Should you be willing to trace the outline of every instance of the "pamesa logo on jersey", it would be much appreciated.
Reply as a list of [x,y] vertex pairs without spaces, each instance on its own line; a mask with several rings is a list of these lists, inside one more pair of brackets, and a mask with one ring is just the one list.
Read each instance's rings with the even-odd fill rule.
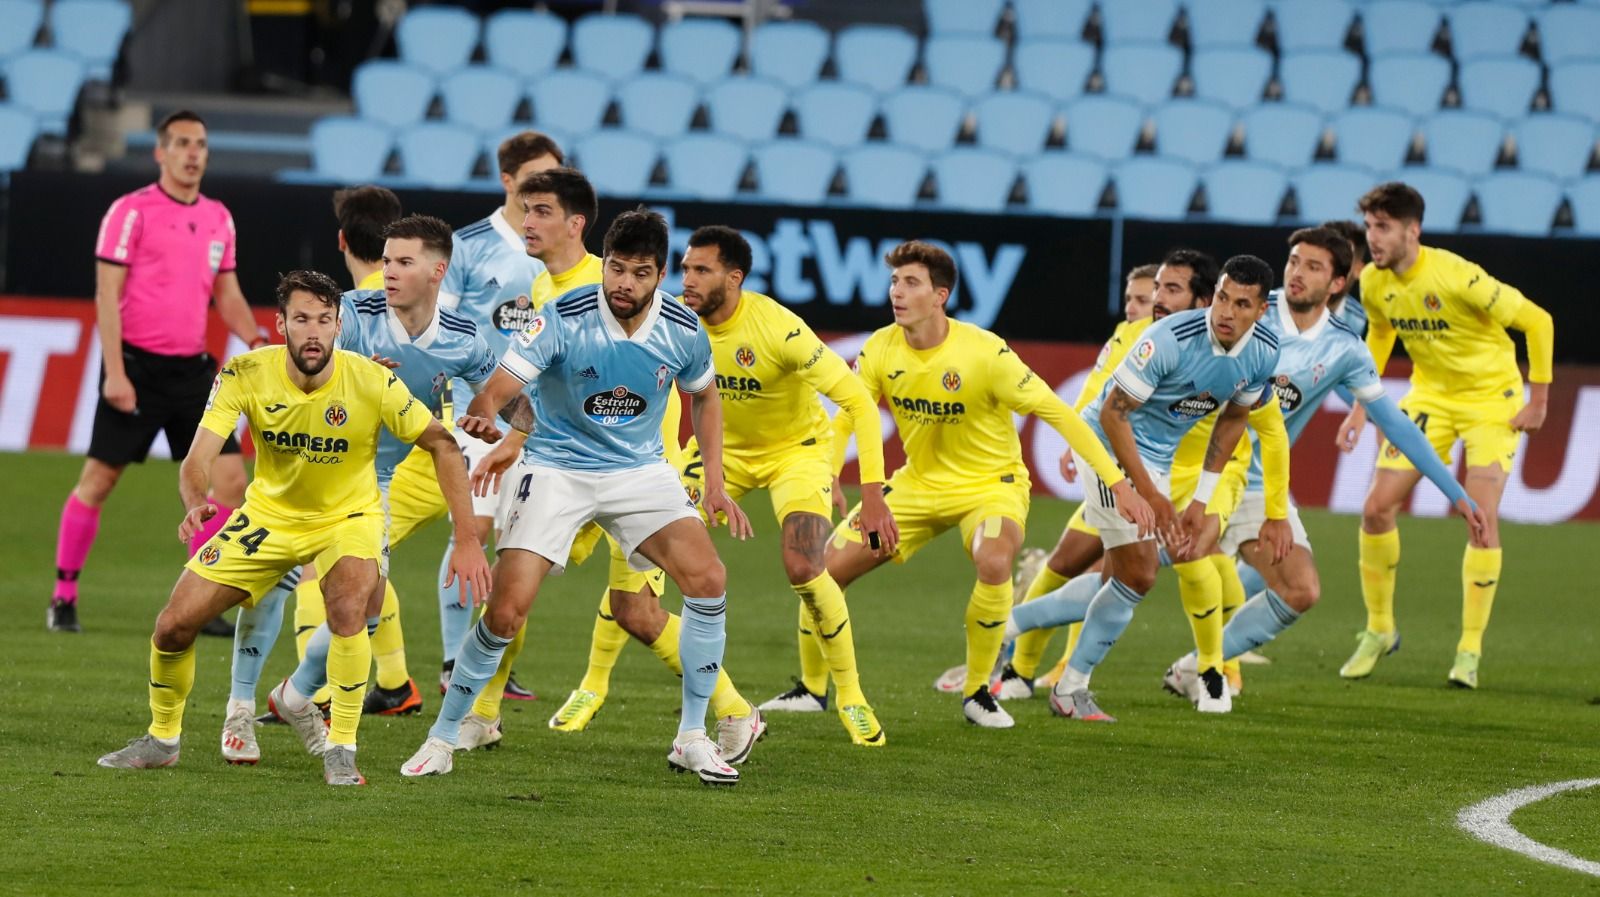
[[504,335],[510,336],[530,328],[537,313],[532,307],[529,295],[519,295],[514,299],[506,302],[495,308],[491,314],[491,319],[495,327]]
[[648,403],[643,397],[630,391],[627,387],[619,385],[607,391],[589,395],[583,402],[584,411],[590,419],[604,426],[619,426],[625,424],[644,413]]

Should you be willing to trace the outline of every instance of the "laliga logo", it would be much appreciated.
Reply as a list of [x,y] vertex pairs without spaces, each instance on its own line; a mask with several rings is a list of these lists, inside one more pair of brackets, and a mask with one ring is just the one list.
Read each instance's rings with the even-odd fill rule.
[[330,404],[325,413],[324,418],[327,424],[334,427],[340,427],[344,425],[348,419],[348,413],[342,403],[335,401]]
[[220,560],[221,554],[220,549],[212,545],[207,545],[200,553],[199,558],[201,563],[206,566],[213,566]]
[[946,391],[955,392],[961,388],[962,382],[960,375],[955,369],[948,369],[943,375],[941,382]]
[[741,345],[736,349],[734,358],[737,364],[744,368],[750,368],[755,364],[756,360],[755,354],[749,346]]

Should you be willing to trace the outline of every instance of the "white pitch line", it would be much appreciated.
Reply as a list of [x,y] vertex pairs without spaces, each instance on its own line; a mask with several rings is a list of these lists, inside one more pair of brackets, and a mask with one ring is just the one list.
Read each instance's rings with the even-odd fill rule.
[[1600,786],[1600,778],[1590,778],[1526,787],[1494,797],[1465,808],[1458,814],[1457,823],[1462,830],[1489,844],[1516,852],[1535,860],[1590,875],[1600,877],[1600,862],[1583,859],[1565,851],[1542,844],[1520,833],[1509,821],[1511,814],[1522,807],[1560,793]]

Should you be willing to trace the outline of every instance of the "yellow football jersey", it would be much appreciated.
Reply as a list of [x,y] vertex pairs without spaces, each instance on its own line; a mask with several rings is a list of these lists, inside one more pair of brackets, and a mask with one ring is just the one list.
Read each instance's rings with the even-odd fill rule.
[[1152,316],[1135,321],[1119,323],[1097,357],[1095,364],[1085,381],[1073,406],[1074,410],[1080,413],[1099,395],[1112,374],[1142,333],[1155,320]]
[[375,467],[380,426],[407,443],[416,441],[432,418],[425,406],[417,402],[398,377],[381,365],[354,353],[337,349],[328,363],[334,367],[329,381],[308,394],[292,383],[287,372],[287,347],[276,344],[233,357],[219,371],[200,426],[222,437],[231,435],[241,414],[246,417],[257,454],[254,475],[245,499],[254,508],[277,517],[306,521],[322,521],[381,509]]
[[361,290],[379,290],[384,289],[384,275],[381,267],[365,276],[357,283],[356,289]]

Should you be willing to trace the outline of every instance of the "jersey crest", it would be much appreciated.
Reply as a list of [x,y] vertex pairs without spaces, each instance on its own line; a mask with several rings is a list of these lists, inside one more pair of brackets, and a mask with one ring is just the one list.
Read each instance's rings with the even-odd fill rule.
[[348,421],[348,411],[342,403],[337,401],[330,402],[325,412],[324,417],[325,422],[331,426],[336,427],[341,427]]
[[753,367],[756,362],[756,356],[752,348],[747,345],[740,345],[736,350],[734,356],[735,361],[739,366],[747,369]]
[[960,390],[962,385],[962,379],[959,373],[956,369],[952,368],[946,370],[943,375],[941,381],[942,386],[949,392],[956,392]]

